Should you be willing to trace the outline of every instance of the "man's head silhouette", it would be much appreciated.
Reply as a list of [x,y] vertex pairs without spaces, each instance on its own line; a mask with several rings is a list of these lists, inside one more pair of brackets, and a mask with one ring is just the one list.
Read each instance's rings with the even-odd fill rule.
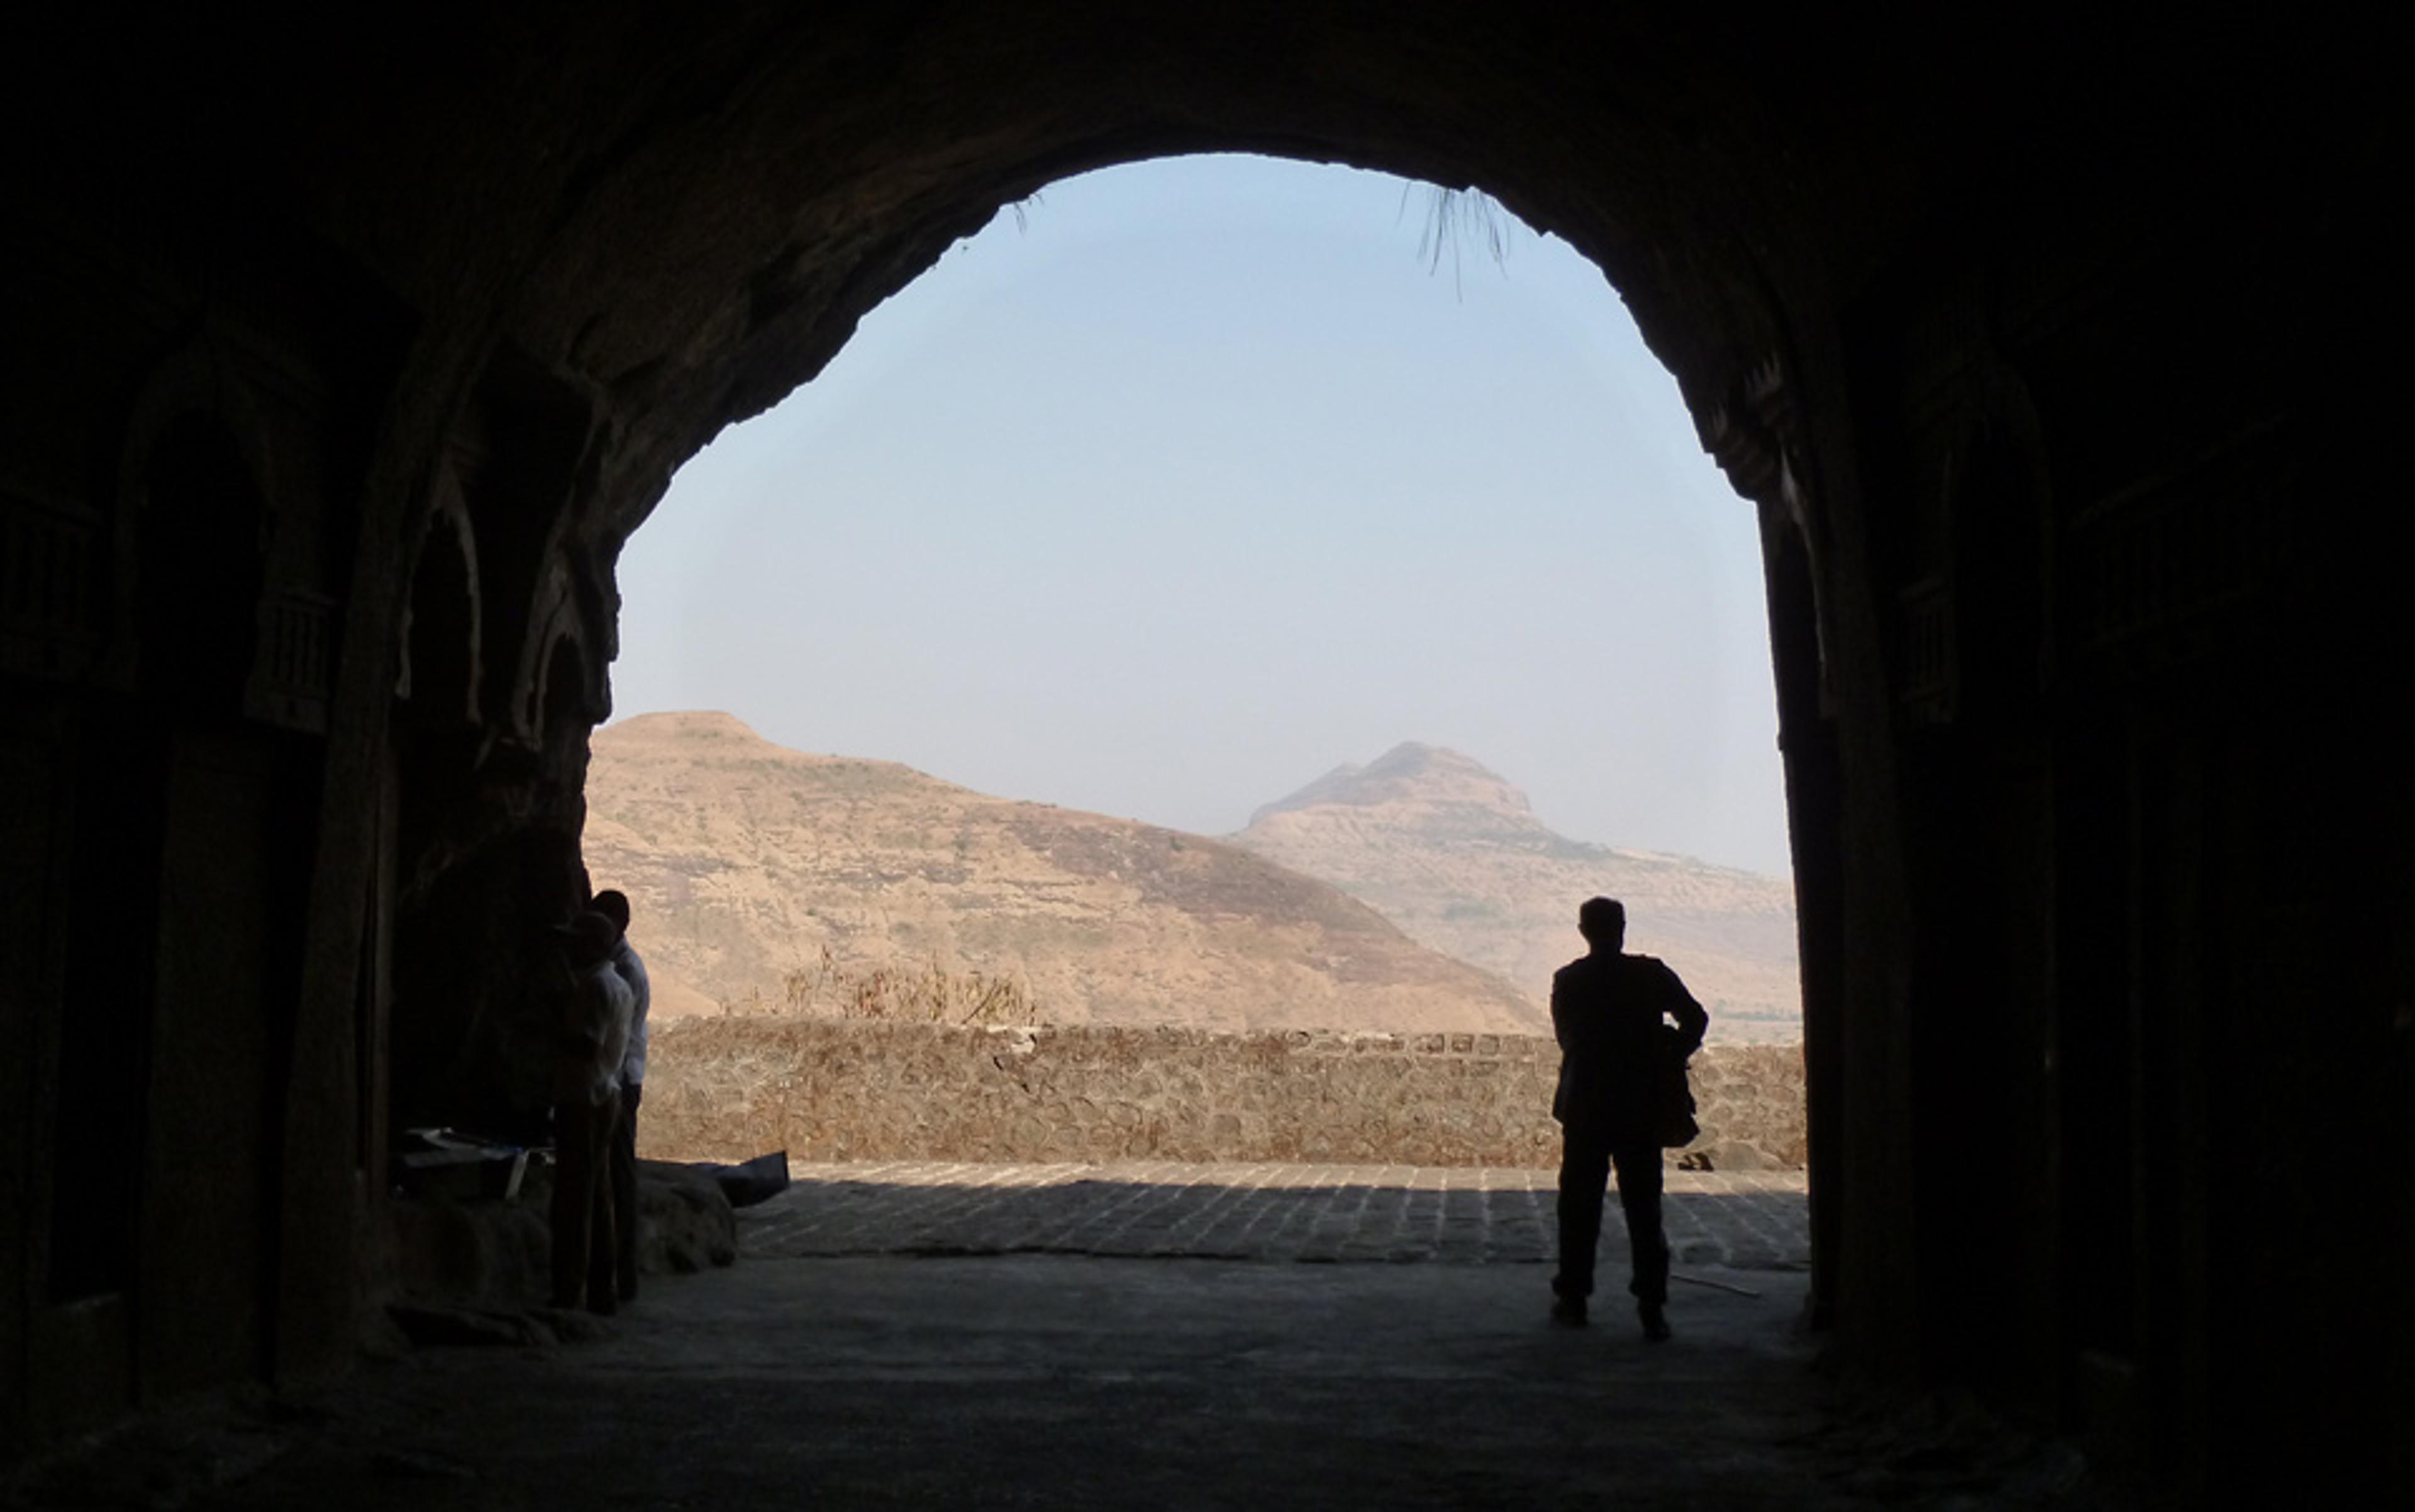
[[1626,913],[1622,903],[1612,898],[1597,896],[1581,905],[1579,916],[1580,932],[1594,950],[1600,952],[1616,953],[1622,949],[1626,925]]
[[576,967],[582,967],[601,963],[610,956],[621,936],[620,926],[604,913],[591,909],[574,915],[568,921],[553,926],[569,964]]
[[589,906],[611,920],[624,933],[630,922],[630,906],[625,894],[617,890],[607,890],[596,894]]

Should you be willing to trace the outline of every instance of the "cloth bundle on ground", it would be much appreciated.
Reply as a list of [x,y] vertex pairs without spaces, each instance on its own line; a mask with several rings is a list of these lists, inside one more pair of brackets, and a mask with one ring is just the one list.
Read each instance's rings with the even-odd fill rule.
[[787,1152],[782,1150],[759,1156],[743,1162],[709,1168],[732,1207],[744,1207],[758,1204],[786,1190],[789,1183]]

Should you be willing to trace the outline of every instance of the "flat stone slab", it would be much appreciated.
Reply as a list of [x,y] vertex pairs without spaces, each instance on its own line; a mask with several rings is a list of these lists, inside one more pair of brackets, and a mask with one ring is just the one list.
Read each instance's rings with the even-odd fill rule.
[[[1555,1172],[1518,1169],[1170,1163],[996,1165],[943,1162],[792,1164],[789,1190],[740,1215],[741,1251],[759,1259],[905,1254],[930,1256],[1026,1253],[1324,1263],[1543,1264],[1555,1256]],[[1809,1266],[1807,1182],[1803,1173],[1671,1173],[1667,1176],[1664,1220],[1677,1267],[1792,1272]],[[1627,1234],[1614,1199],[1606,1205],[1601,1254],[1605,1276],[1623,1265]]]

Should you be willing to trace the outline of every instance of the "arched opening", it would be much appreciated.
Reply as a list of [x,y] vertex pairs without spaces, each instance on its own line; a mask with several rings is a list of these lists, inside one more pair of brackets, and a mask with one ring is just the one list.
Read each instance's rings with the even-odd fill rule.
[[444,810],[464,796],[440,786],[445,776],[472,769],[485,728],[481,707],[482,642],[474,535],[465,510],[442,511],[429,519],[416,555],[404,626],[394,720],[397,770],[403,779],[398,798],[397,843],[402,887],[412,888],[445,862],[439,847]]
[[298,1007],[320,771],[313,743],[257,723],[251,695],[261,662],[270,513],[236,434],[215,413],[192,411],[168,419],[138,455],[131,519],[133,686],[97,697],[82,722],[70,810],[81,836],[65,916],[64,1007],[56,1075],[47,1276],[48,1328],[112,1355],[59,1411],[71,1423],[126,1400],[170,1396],[265,1365],[270,1341],[271,1289],[278,1223],[274,1175],[282,1152],[281,1084]]
[[[659,653],[654,628],[690,616],[722,617],[726,606],[729,638],[699,639],[687,655],[730,673],[716,685],[742,690],[744,674],[811,683],[807,700],[828,712],[828,705],[851,695],[860,698],[883,696],[876,690],[884,681],[899,700],[932,703],[955,711],[979,728],[996,729],[1013,713],[1012,697],[984,702],[978,696],[983,676],[991,676],[993,643],[1012,633],[1018,604],[1056,600],[1080,590],[1080,581],[1033,578],[1021,553],[1007,549],[1019,532],[1079,537],[1086,543],[1119,525],[1116,510],[1075,514],[1069,523],[998,481],[1031,469],[1052,442],[1045,436],[1029,438],[1030,451],[1003,451],[981,443],[1016,429],[1025,420],[968,416],[958,385],[920,376],[929,368],[901,367],[900,382],[916,385],[934,425],[944,422],[948,434],[922,437],[918,444],[933,449],[964,446],[976,458],[965,467],[962,487],[980,490],[981,508],[962,510],[923,502],[917,512],[908,500],[927,490],[916,482],[893,482],[900,474],[918,479],[902,462],[877,470],[912,438],[889,433],[860,406],[818,435],[825,444],[793,454],[798,478],[792,491],[768,490],[761,514],[713,522],[726,543],[719,560],[724,571],[703,579],[666,611],[647,596],[675,585],[663,583],[637,559],[653,533],[673,540],[682,521],[678,510],[703,505],[674,487],[620,561],[615,582],[623,601],[614,705],[621,715],[648,708],[652,699],[633,696],[627,670],[641,658]],[[756,1251],[760,1257],[826,1253],[856,1245],[860,1255],[881,1244],[922,1243],[936,1251],[959,1246],[978,1253],[983,1246],[1060,1248],[1104,1245],[1092,1253],[1229,1255],[1351,1261],[1435,1259],[1454,1263],[1547,1260],[1551,1177],[1523,1172],[1514,1189],[1483,1190],[1476,1173],[1459,1172],[1460,1186],[1414,1180],[1397,1170],[1388,1178],[1368,1168],[1416,1163],[1407,1141],[1369,1144],[1352,1168],[1348,1156],[1326,1146],[1308,1158],[1321,1163],[1313,1173],[1299,1173],[1310,1189],[1260,1208],[1257,1200],[1269,1194],[1248,1190],[1248,1180],[1230,1172],[1160,1175],[1152,1181],[1112,1166],[1036,1178],[1019,1205],[980,1187],[980,1178],[958,1173],[953,1185],[929,1188],[862,1164],[846,1181],[849,1217],[818,1227],[802,1220],[782,1230],[785,1249]],[[1389,510],[1405,516],[1430,510],[1470,527],[1456,544],[1470,556],[1481,556],[1484,534],[1560,532],[1551,535],[1557,551],[1572,560],[1566,576],[1548,579],[1548,588],[1536,589],[1535,561],[1521,560],[1514,566],[1487,561],[1470,565],[1481,573],[1478,614],[1496,618],[1532,611],[1532,599],[1521,599],[1521,589],[1560,594],[1581,593],[1589,576],[1606,595],[1628,580],[1616,576],[1605,544],[1623,540],[1643,554],[1658,544],[1652,531],[1663,522],[1625,518],[1597,533],[1568,518],[1548,520],[1493,502],[1478,487],[1449,487],[1436,491],[1444,497],[1421,495],[1389,482],[1390,476],[1350,447],[1353,437],[1329,442],[1329,456],[1310,458],[1311,447],[1287,434],[1278,443],[1287,467],[1312,467],[1322,487],[1342,490],[1361,469],[1388,481],[1360,486],[1377,496],[1372,525],[1349,502],[1303,496],[1276,505],[1298,520],[1299,536],[1324,535],[1314,546],[1295,546],[1295,556],[1269,567],[1313,585],[1312,591],[1369,604],[1397,595],[1410,606],[1401,621],[1386,621],[1369,635],[1370,641],[1417,619],[1415,609],[1424,602],[1398,580],[1369,568],[1368,555],[1393,548],[1385,541],[1381,517]],[[1123,563],[1174,558],[1214,561],[1220,530],[1237,542],[1227,549],[1233,557],[1265,562],[1268,539],[1250,533],[1243,502],[1222,502],[1178,487],[1159,490],[1121,484],[1101,491],[1125,501],[1124,514],[1208,513],[1219,522],[1167,546],[1152,534],[1123,543],[1125,555],[1082,552],[1083,578],[1101,585],[1085,624],[1098,637],[1137,638],[1132,623],[1143,618],[1147,606],[1133,601],[1177,589]],[[676,903],[673,885],[703,887],[718,881],[704,858],[675,850],[677,828],[694,817],[651,802],[643,812],[613,811],[644,844],[643,855],[659,865],[660,889],[639,887],[637,877],[608,870],[600,860],[596,817],[606,812],[598,777],[590,777],[588,860],[596,883],[628,887],[639,895],[638,937],[659,984],[670,974],[655,967],[652,942],[682,926],[666,903]],[[1705,624],[1715,617],[1703,595],[1658,603],[1662,635],[1637,634],[1613,621],[1588,636],[1581,626],[1553,622],[1567,656],[1548,680],[1569,698],[1619,699],[1597,659],[1674,660],[1678,652],[1662,636],[1693,637],[1691,650],[1718,634]],[[759,1141],[754,1147],[679,1148],[677,1154],[731,1157],[786,1143],[803,1159],[804,1118],[782,1128],[778,1110],[811,1105],[819,1114],[839,1099],[800,1058],[782,1058],[769,1041],[750,1053],[765,1076],[742,1092],[743,1115],[732,1115],[729,1124]],[[1187,728],[1193,721],[1213,724],[1216,715],[1192,711],[1206,700],[1196,662],[1118,648],[1114,666],[1091,669],[1087,676],[1103,701],[1121,694],[1148,700],[1160,717]],[[972,1123],[958,1116],[971,1098],[917,1101],[914,1082],[933,1074],[928,1061],[893,1035],[869,1035],[857,1055],[890,1105],[862,1126],[863,1149],[890,1127],[928,1115],[933,1122]],[[962,610],[952,653],[941,646],[931,658],[946,662],[954,678],[941,690],[910,681],[887,666],[831,667],[848,657],[868,657],[889,622],[877,618],[883,597],[899,618]],[[1147,436],[1158,467],[1189,468],[1212,478],[1215,492],[1243,492],[1274,481],[1217,458],[1211,442],[1195,438],[1231,428],[1220,414],[1187,414],[1160,431],[1126,420],[1121,410],[1099,425],[1119,437]],[[790,796],[777,786],[772,759],[753,744],[726,774],[733,782],[748,777],[742,809],[746,827],[764,831],[767,846],[781,852],[810,851],[772,828],[783,814]],[[1106,1118],[1071,1128],[1072,1137],[1057,1145],[1057,1159],[1114,1160],[1132,1157],[1140,1146],[1124,1144],[1128,1132],[1146,1136],[1153,1120],[1169,1117],[1165,1104],[1145,1105],[1137,1098],[1132,1131],[1110,1128]],[[809,660],[800,671],[787,662],[783,621],[776,606],[781,597],[835,600],[829,620],[814,623],[823,640],[838,648],[828,661]],[[1764,638],[1751,508],[1722,490],[1715,501],[1687,495],[1684,507],[1733,511],[1728,523],[1741,523],[1744,531],[1723,536],[1742,555],[1746,605],[1755,639]],[[1450,360],[1411,349],[1406,341],[1370,350],[1365,361],[1387,370],[1387,378],[1447,371],[1475,391],[1506,381],[1495,369],[1452,369]],[[1776,1246],[1750,1257],[1728,1251],[1700,1230],[1692,1231],[1688,1270],[1724,1262],[1701,1259],[1709,1252],[1767,1266],[1776,1283],[1755,1282],[1792,1298],[1792,1278],[1785,1268],[1799,1264],[1799,1252]],[[1432,427],[1448,418],[1423,413],[1391,422],[1389,445],[1437,470],[1456,471],[1465,465],[1434,460]],[[675,1049],[657,1048],[650,1074],[646,1116],[656,1121],[681,1115],[673,1089],[664,1085],[678,1080]],[[1541,1265],[1508,1265],[1498,1271],[1504,1295],[1515,1291],[1538,1321],[1549,1295],[1543,1291]],[[928,576],[947,575],[947,567],[931,560],[953,550],[968,552],[979,565],[924,595],[898,584],[900,575],[919,565]],[[1064,1068],[1055,1068],[1057,1082],[1025,1102],[1023,1116],[1044,1122],[1062,1105],[1048,1097],[1079,1100],[1097,1092],[1096,1085],[1073,1086]],[[1462,1092],[1506,1065],[1478,1052],[1455,1052],[1438,1045],[1432,1061],[1470,1072],[1460,1085]],[[1016,354],[1014,380],[1028,393],[1052,367],[1024,336],[1000,342]],[[1498,1118],[1497,1104],[1463,1095],[1456,1104],[1441,1098],[1428,1115],[1436,1123]],[[1336,697],[1346,696],[1352,675],[1374,679],[1376,668],[1327,659],[1303,647],[1302,657],[1317,663]],[[727,467],[742,475],[780,465],[735,434],[723,439]],[[1276,320],[1306,318],[1316,295],[1298,290],[1261,291]],[[914,1212],[914,1223],[876,1235],[853,1215],[878,1205]],[[1386,1283],[1379,1267],[1335,1274],[1329,1284],[1338,1293],[1372,1295]],[[1540,699],[1520,707],[1526,717],[1575,745],[1591,740],[1568,734],[1552,721],[1568,711]],[[1086,1221],[1085,1205],[1147,1214],[1129,1237],[1116,1238],[1111,1221]],[[1120,360],[1112,365],[1117,384],[1145,389],[1166,381],[1157,369]],[[1020,1060],[1003,1043],[981,1051],[1026,1070],[1020,1072],[1036,1085],[1049,1082],[1044,1055]],[[878,746],[869,751],[809,734],[790,740],[813,749],[895,758],[911,753]],[[1174,297],[1162,288],[1117,301],[1095,318],[1119,328],[1134,304]],[[1280,604],[1252,598],[1218,600],[1218,611],[1244,616],[1279,617]],[[871,432],[872,461],[864,464],[835,443],[841,426]],[[1579,951],[1568,922],[1582,891],[1564,896],[1557,906],[1561,938],[1557,962]],[[1457,419],[1469,429],[1499,425],[1506,433],[1509,423],[1474,399]],[[1605,1286],[1614,1294],[1626,1255],[1614,1229],[1604,1265]],[[1342,1090],[1342,1097],[1362,1097],[1370,1124],[1393,1112],[1364,1084]],[[1769,732],[1766,650],[1755,645],[1764,713],[1762,727],[1752,732],[1765,744]],[[1149,244],[1119,247],[1123,277],[1153,261]],[[699,702],[732,708],[753,721],[762,717],[731,696],[662,699],[675,707]],[[1070,215],[1068,191],[1048,189],[1033,217]],[[1197,1061],[1159,1056],[1164,1082],[1200,1073]],[[1535,654],[1532,646],[1502,654],[1497,682],[1522,676],[1518,662]],[[1444,310],[1465,308],[1453,304],[1447,276],[1420,291]],[[1511,259],[1510,282],[1536,277],[1531,246]],[[1030,481],[1040,494],[1072,487],[1062,472],[1049,472]],[[1548,1116],[1548,1085],[1533,1087],[1529,1112],[1538,1124]],[[1238,829],[1257,797],[1228,800],[1237,812],[1218,829]],[[1067,397],[1052,402],[1075,408],[1092,400],[1088,390],[1069,382]],[[1788,591],[1808,594],[1808,566],[1794,561]],[[1465,665],[1431,656],[1428,666],[1448,665],[1433,676],[1469,677]],[[1756,1194],[1768,1209],[1783,1210],[1791,1194],[1780,1190]],[[772,510],[805,522],[793,535],[769,518]],[[1429,593],[1439,596],[1454,591],[1446,573],[1429,578]],[[1496,468],[1504,492],[1534,485]],[[903,516],[893,541],[872,514]],[[1370,406],[1390,399],[1384,382],[1371,377],[1361,386],[1379,394]],[[1613,298],[1587,265],[1592,291],[1604,304]],[[788,901],[773,894],[743,901],[768,910]],[[870,321],[848,353],[875,345]],[[998,592],[981,593],[983,567],[996,575]],[[850,355],[844,352],[817,382],[830,382]],[[1662,576],[1682,576],[1695,563],[1662,564]],[[890,308],[908,322],[910,289]],[[1165,1160],[1178,1145],[1175,1136],[1149,1153]],[[1725,1238],[1733,1231],[1709,1217],[1702,1226]],[[1787,601],[1806,622],[1792,629],[1807,634],[1809,606]],[[1597,412],[1594,423],[1605,428],[1619,426],[1620,417]],[[735,1106],[742,1095],[733,1085],[715,1085]],[[1490,267],[1471,269],[1470,281],[1492,278]],[[1652,715],[1625,711],[1629,729]],[[1326,528],[1312,524],[1321,512],[1342,522]],[[1185,360],[1207,364],[1214,359],[1185,348]],[[1237,334],[1245,344],[1266,335],[1256,328]],[[1238,450],[1266,444],[1253,434],[1240,440]],[[1532,439],[1524,429],[1504,444],[1524,445]],[[1252,1238],[1244,1233],[1253,1218],[1266,1227]],[[1405,535],[1417,522],[1397,518],[1393,527]],[[728,745],[738,738],[723,729],[713,739]],[[1668,948],[1672,961],[1690,966],[1677,948]],[[874,585],[861,593],[848,591],[854,580]],[[1146,764],[1148,750],[1132,751],[1131,759]],[[1600,765],[1615,766],[1615,757],[1597,751]],[[848,1099],[850,1108],[865,1108],[872,1099]],[[1142,586],[1126,589],[1125,573],[1140,578]],[[1388,217],[1379,217],[1371,230],[1388,230]],[[1262,725],[1288,717],[1282,713],[1262,714]],[[1585,496],[1607,514],[1616,505]],[[1719,1199],[1745,1208],[1754,1198]],[[1655,848],[1676,848],[1677,842],[1656,839]],[[725,957],[730,952],[723,940],[709,941]],[[1034,710],[1054,710],[1058,705],[1033,699]],[[649,771],[648,799],[660,799]],[[742,863],[720,857],[722,872]],[[1405,244],[1389,250],[1408,262]],[[1469,305],[1480,305],[1482,293],[1470,290]],[[634,857],[642,849],[634,843],[621,853]],[[1270,364],[1288,360],[1283,352],[1268,354]],[[773,415],[752,422],[756,427],[776,423]],[[1272,644],[1262,648],[1262,656],[1280,654]],[[1235,1115],[1236,1128],[1246,1126],[1247,1114]],[[1206,318],[1220,322],[1227,318],[1221,309]],[[598,733],[599,771],[606,734]],[[1689,435],[1680,443],[1688,452],[1696,449]],[[764,563],[762,572],[747,572],[746,563]],[[1361,1064],[1380,1058],[1362,1049]],[[1541,1160],[1552,1160],[1556,1147],[1547,1146]],[[1035,322],[1062,316],[1034,313]],[[1192,287],[1184,297],[1208,298]],[[1260,1085],[1272,1084],[1272,1074],[1261,1074]],[[1412,1056],[1385,1057],[1406,1065]],[[1178,1191],[1187,1178],[1195,1190]]]
[[[842,358],[784,408],[730,433],[686,471],[615,568],[622,602],[615,711],[726,708],[780,744],[904,763],[999,798],[1040,800],[1230,840],[1254,813],[1324,771],[1419,740],[1498,765],[1530,790],[1543,820],[1504,782],[1484,865],[1559,844],[1571,858],[1546,911],[1527,895],[1478,964],[1513,981],[1527,1008],[1520,1021],[1336,1020],[1323,1027],[1541,1029],[1550,972],[1582,949],[1569,921],[1585,891],[1637,890],[1636,941],[1693,971],[1719,1031],[1793,1037],[1793,928],[1778,883],[1769,919],[1730,917],[1652,878],[1632,851],[1676,853],[1782,875],[1787,867],[1753,516],[1702,457],[1679,401],[1590,262],[1522,229],[1506,266],[1432,271],[1399,179],[1261,158],[1208,157],[1125,167],[1052,187],[1020,232],[1009,217],[868,320]],[[918,967],[922,943],[848,962],[862,935],[809,906],[899,914],[802,868],[742,908],[790,921],[803,965],[828,945],[849,966]],[[714,998],[779,995],[779,955],[723,913],[667,944],[665,966]],[[734,857],[676,864],[653,850],[656,927],[686,933],[696,879],[744,866]],[[1475,940],[1481,900],[1433,891],[1404,927],[1448,956],[1453,907]],[[965,965],[1036,980],[1028,961],[986,954]],[[802,831],[774,849],[809,858],[824,847]]]
[[[462,927],[467,919],[446,915],[428,894],[445,871],[462,860],[456,831],[465,829],[473,842],[487,826],[462,822],[458,811],[476,801],[466,777],[474,771],[488,734],[480,705],[483,646],[473,529],[457,498],[426,521],[411,583],[394,709],[394,877],[399,926],[393,969],[396,1010],[373,1039],[373,1061],[382,1059],[383,1081],[397,1090],[392,1115],[400,1129],[441,1121],[443,1110],[431,1100],[430,1088],[451,1075],[472,1015],[463,992],[468,983],[455,952],[440,947],[441,926]],[[381,1146],[390,1142],[390,1130],[379,1127],[371,1136]],[[440,929],[428,927],[430,909],[437,910]]]
[[397,696],[409,705],[413,718],[457,726],[475,725],[479,718],[479,609],[473,532],[465,514],[447,511],[428,521],[413,570]]
[[[531,697],[539,711],[536,747],[519,736],[478,741],[479,757],[470,770],[431,764],[416,776],[454,774],[459,786],[429,811],[426,843],[448,853],[421,856],[417,877],[400,898],[396,1003],[392,1024],[394,1129],[449,1126],[504,1139],[542,1145],[549,1105],[548,1012],[555,1006],[558,968],[547,934],[589,894],[578,854],[575,783],[595,712],[584,651],[575,634],[557,634],[539,661],[545,675]],[[549,775],[567,752],[578,758],[568,782]]]
[[[943,217],[918,214],[903,249],[883,248],[862,284],[847,284],[840,298],[813,310],[812,302],[827,295],[802,263],[751,273],[739,341],[744,356],[726,356],[710,378],[641,367],[625,374],[631,412],[646,415],[646,424],[602,433],[605,478],[618,482],[578,496],[569,537],[539,573],[563,562],[576,580],[580,551],[592,550],[608,561],[642,512],[656,507],[655,485],[725,423],[767,405],[820,368],[853,326],[856,311],[873,305],[945,249],[937,227],[967,230],[995,203],[969,177]],[[521,664],[533,671],[515,686],[516,707],[550,704],[562,681],[540,650],[548,644],[532,637]],[[1769,404],[1779,418],[1760,417],[1761,438],[1732,442],[1729,454],[1784,469],[1777,438],[1785,434],[1781,406]],[[571,781],[585,754],[553,749],[549,741],[542,756],[548,781]],[[1101,154],[1105,160],[1120,161],[1171,149],[1116,145]],[[1180,145],[1244,146],[1254,144],[1249,138],[1212,133]],[[1429,1210],[1459,1220],[1467,1212],[1459,1192]],[[618,311],[607,310],[587,334],[607,344]],[[752,550],[772,560],[801,558],[755,542]],[[1538,1199],[1530,1190],[1516,1194],[1529,1220]],[[1376,1202],[1402,1195],[1404,1209],[1422,1199],[1379,1190]],[[1764,374],[1759,396],[1767,403],[1776,391]],[[1385,161],[1384,154],[1352,153],[1357,160]],[[1057,177],[1051,173],[1017,187],[1029,189]],[[611,585],[617,593],[632,591],[626,579]],[[647,1114],[656,1115],[660,1104],[650,1095]],[[705,327],[720,333],[730,329],[707,319]],[[670,385],[658,395],[650,392],[658,380]],[[597,876],[597,886],[624,880]],[[714,392],[712,384],[725,377],[730,385]],[[549,736],[555,721],[541,721]],[[1534,1100],[1548,1109],[1548,1094]],[[811,591],[809,579],[795,591]]]

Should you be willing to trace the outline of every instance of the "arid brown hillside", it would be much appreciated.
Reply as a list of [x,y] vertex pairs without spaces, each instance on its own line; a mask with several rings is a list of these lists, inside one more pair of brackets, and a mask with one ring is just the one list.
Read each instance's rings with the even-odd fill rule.
[[1506,982],[1420,945],[1343,891],[1224,843],[1120,819],[982,796],[895,764],[802,754],[774,746],[726,713],[679,713],[637,717],[595,731],[588,782],[587,861],[596,887],[620,886],[636,905],[632,934],[656,976],[658,1012],[780,1004],[785,975],[832,957],[845,972],[927,966],[1019,981],[1043,1016],[1058,1023],[1167,1024],[1203,1027],[1536,1030],[1542,1016]]
[[1554,968],[1583,951],[1573,919],[1582,899],[1599,893],[1624,899],[1629,910],[1629,948],[1668,959],[1713,1013],[1714,1038],[1760,1040],[1800,1037],[1800,994],[1792,885],[1786,881],[1677,857],[1586,845],[1559,836],[1535,817],[1522,792],[1457,752],[1412,743],[1400,746],[1367,767],[1342,766],[1259,812],[1233,841],[1286,866],[1342,887],[1425,944],[1503,977],[1542,1004]]

